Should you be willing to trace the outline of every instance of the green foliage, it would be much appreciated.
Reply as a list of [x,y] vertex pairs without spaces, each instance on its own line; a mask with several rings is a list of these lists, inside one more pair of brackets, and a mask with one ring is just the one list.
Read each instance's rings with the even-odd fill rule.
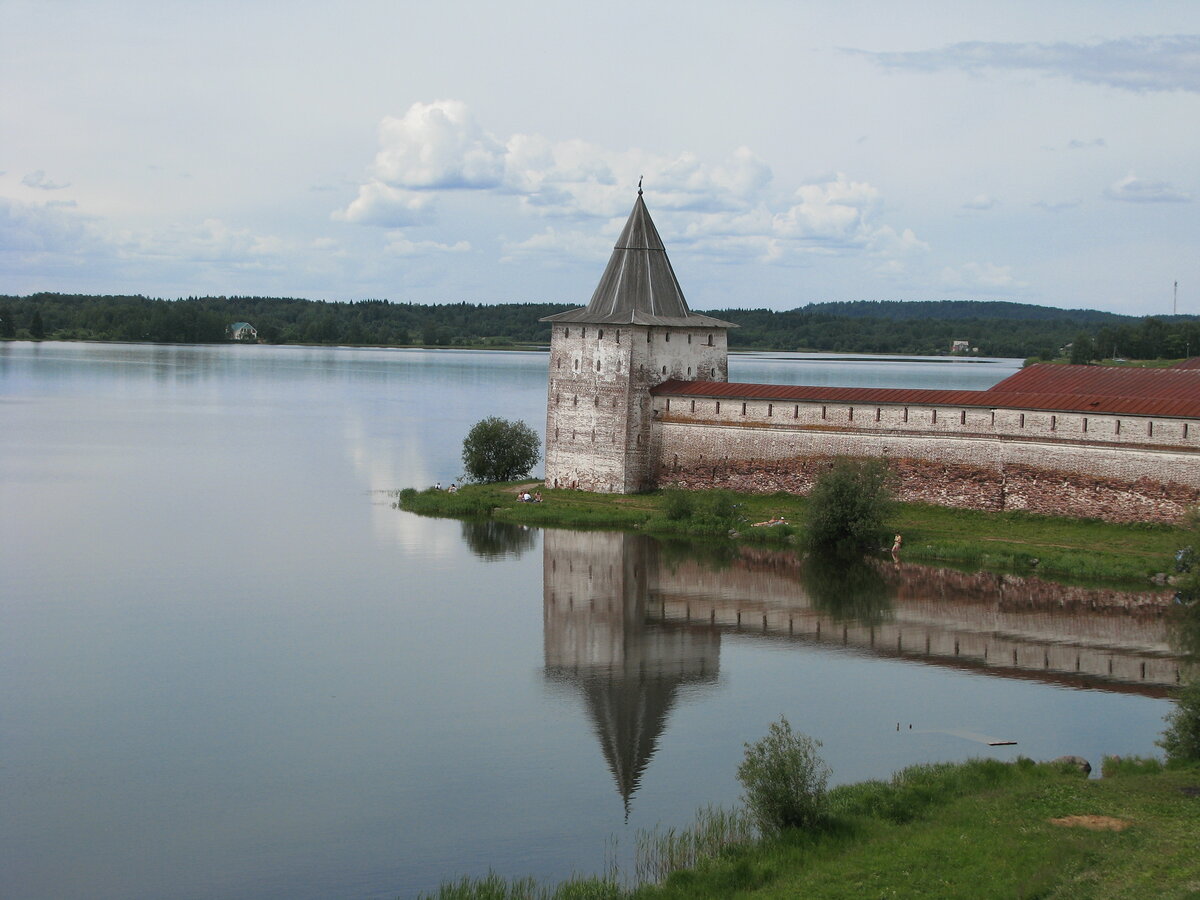
[[742,809],[729,810],[710,806],[700,809],[692,825],[682,829],[667,829],[639,830],[636,836],[635,863],[635,879],[639,884],[658,883],[678,872],[694,868],[706,860],[714,858],[731,847],[748,845],[756,839],[756,830],[750,816]]
[[676,489],[667,489],[662,492],[662,512],[669,521],[679,521],[692,517],[695,496],[694,492]]
[[819,755],[820,742],[802,733],[794,732],[786,718],[782,716],[779,721],[771,724],[767,735],[756,742],[745,744],[745,756],[737,771],[737,777],[743,788],[745,805],[763,832],[769,834],[790,828],[814,828],[824,823],[827,809],[826,785],[831,771]]
[[1168,764],[1193,763],[1200,762],[1200,679],[1194,679],[1180,691],[1176,700],[1176,707],[1166,718],[1168,726],[1158,743],[1166,752]]
[[1163,768],[1163,764],[1158,758],[1134,756],[1130,757],[1110,756],[1104,756],[1102,760],[1101,771],[1104,778],[1150,775],[1158,774]]
[[10,308],[6,305],[0,305],[0,339],[9,338],[15,338],[16,334],[16,323]]
[[1081,333],[1076,336],[1071,345],[1069,360],[1070,364],[1087,364],[1096,359],[1098,354],[1093,338],[1088,333]]
[[840,816],[875,818],[897,824],[912,822],[922,817],[931,809],[964,795],[990,789],[1004,782],[1013,780],[1019,772],[1028,770],[1035,764],[1022,758],[1015,766],[993,760],[973,760],[963,763],[920,764],[906,768],[894,774],[888,782],[875,780],[840,786],[830,791],[829,802],[831,813]]
[[808,495],[804,518],[808,544],[814,549],[850,552],[878,546],[892,505],[891,472],[882,460],[840,457],[834,461],[830,469],[819,477]]
[[[261,342],[391,346],[420,342],[433,346],[506,346],[515,343],[548,343],[550,326],[539,319],[572,307],[564,303],[452,304],[429,305],[374,299],[344,302],[242,296],[194,297],[171,300],[132,296],[102,296],[43,293],[25,296],[0,296],[18,322],[27,327],[35,308],[41,311],[46,336],[61,339],[118,340],[201,343],[226,341],[225,326],[243,320],[255,326]],[[1099,357],[1120,356],[1135,359],[1177,358],[1200,347],[1200,319],[1190,316],[1138,318],[1087,310],[1066,310],[1003,302],[949,301],[816,303],[789,311],[730,309],[710,313],[741,325],[728,336],[734,349],[804,349],[847,352],[946,354],[953,339],[969,339],[985,356],[1048,357],[1081,334],[1092,335]]]
[[618,900],[625,894],[614,880],[597,878],[574,878],[556,886],[541,886],[532,877],[510,881],[495,873],[480,878],[463,877],[460,881],[443,883],[436,893],[419,895],[420,900]]
[[515,422],[492,416],[484,419],[474,425],[463,441],[462,458],[467,474],[474,481],[487,483],[514,480],[526,476],[541,457],[539,435],[528,424],[519,421]]

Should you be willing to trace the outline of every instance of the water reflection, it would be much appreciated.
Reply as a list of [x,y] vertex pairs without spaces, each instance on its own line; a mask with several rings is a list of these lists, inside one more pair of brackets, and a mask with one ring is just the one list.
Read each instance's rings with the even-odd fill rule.
[[813,608],[823,613],[836,622],[853,622],[859,624],[880,624],[891,611],[893,587],[885,577],[881,567],[874,561],[855,556],[850,557],[834,554],[811,554],[801,564],[797,556],[790,556],[795,562],[800,583],[810,598]]
[[535,546],[537,532],[527,526],[490,519],[482,520],[463,520],[462,525],[462,536],[469,549],[478,557],[491,561],[507,558],[518,559]]
[[807,647],[816,643],[881,657],[970,670],[1004,678],[1033,679],[1062,686],[1164,697],[1180,680],[1184,653],[1197,650],[1197,613],[1172,613],[1172,591],[1127,592],[1069,586],[1023,576],[962,572],[878,559],[852,561],[745,547],[718,552],[665,544],[641,535],[550,530],[544,536],[544,655],[547,680],[574,688],[582,697],[627,811],[683,686],[713,684],[719,679],[720,643],[724,634]]
[[661,571],[657,542],[641,535],[553,530],[544,533],[544,676],[552,683],[572,688],[581,693],[628,818],[630,801],[653,754],[681,688],[715,683],[719,669],[720,632],[704,627],[653,621],[648,612],[652,574]]

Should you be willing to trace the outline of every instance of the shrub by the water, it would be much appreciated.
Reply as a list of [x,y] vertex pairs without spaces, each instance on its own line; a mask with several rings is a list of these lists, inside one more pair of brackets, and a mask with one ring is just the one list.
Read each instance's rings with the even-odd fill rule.
[[468,475],[473,481],[484,482],[511,481],[526,476],[541,457],[539,434],[523,421],[514,422],[497,417],[488,417],[475,424],[463,441],[462,458]]
[[786,718],[782,716],[779,721],[771,724],[767,735],[756,742],[745,744],[745,756],[737,771],[737,777],[743,788],[745,805],[764,833],[774,833],[786,828],[812,828],[825,822],[827,807],[826,787],[831,770],[818,753],[822,743],[802,733],[794,732]]
[[1200,679],[1194,679],[1180,691],[1176,703],[1176,708],[1166,717],[1168,726],[1158,743],[1166,752],[1168,763],[1191,763],[1200,762]]
[[883,461],[872,459],[856,459],[841,457],[834,461],[830,469],[818,477],[808,496],[804,514],[808,543],[815,549],[848,551],[877,547],[892,505],[891,472]]

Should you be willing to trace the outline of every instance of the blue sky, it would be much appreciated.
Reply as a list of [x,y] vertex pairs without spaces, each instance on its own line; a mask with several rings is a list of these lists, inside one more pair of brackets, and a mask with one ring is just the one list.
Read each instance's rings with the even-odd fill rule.
[[962,2],[508,3],[25,2],[5,0],[0,48],[0,293],[59,291],[183,296],[216,293],[353,299],[587,302],[644,175],[645,196],[692,307],[792,307],[823,300],[996,299],[1139,314],[1170,313],[1175,280],[1180,313],[1200,313],[1200,9],[1195,2]]

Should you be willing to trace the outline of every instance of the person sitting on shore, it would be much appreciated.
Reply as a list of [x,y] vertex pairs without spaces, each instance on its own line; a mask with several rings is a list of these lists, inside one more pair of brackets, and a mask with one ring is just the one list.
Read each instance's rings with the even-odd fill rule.
[[773,517],[766,521],[756,523],[752,523],[752,527],[771,527],[779,525],[787,524],[786,519],[779,517]]
[[543,502],[542,493],[538,491],[534,493],[533,501],[538,503]]

